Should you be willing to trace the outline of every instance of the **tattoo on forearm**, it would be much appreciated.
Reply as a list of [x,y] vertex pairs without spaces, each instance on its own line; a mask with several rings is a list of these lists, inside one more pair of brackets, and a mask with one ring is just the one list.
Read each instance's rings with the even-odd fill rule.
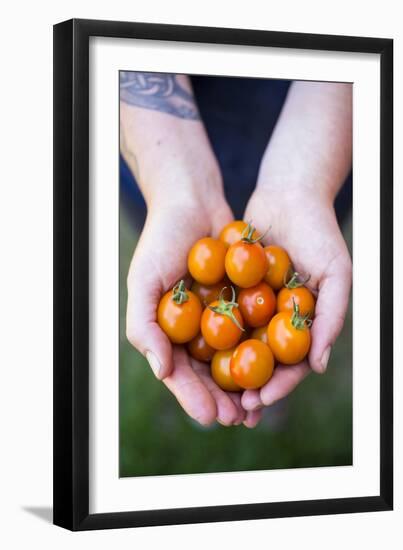
[[172,74],[151,73],[120,71],[120,98],[123,102],[148,109],[163,112],[184,119],[199,120],[200,118],[196,104],[193,95],[183,88],[178,81],[176,75]]

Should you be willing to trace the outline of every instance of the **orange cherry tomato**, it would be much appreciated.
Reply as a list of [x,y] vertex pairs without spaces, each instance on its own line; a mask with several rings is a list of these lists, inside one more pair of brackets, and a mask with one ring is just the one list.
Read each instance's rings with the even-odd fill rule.
[[[247,223],[241,220],[236,220],[227,224],[220,232],[219,239],[228,247],[238,241],[242,239],[247,229],[248,225]],[[257,232],[255,230],[252,235],[253,240],[258,238]]]
[[265,275],[264,279],[274,290],[278,290],[284,286],[287,275],[291,269],[291,261],[287,253],[282,247],[271,245],[264,248],[264,250],[268,264],[268,269]]
[[303,285],[309,280],[309,276],[305,281],[301,282],[298,279],[298,273],[295,272],[285,286],[285,287],[280,290],[277,297],[277,311],[279,312],[283,311],[294,312],[294,304],[298,305],[300,314],[303,316],[313,317],[315,306],[315,299],[311,291]]
[[305,316],[299,314],[298,306],[296,305],[293,313],[287,312],[281,312],[276,314],[269,323],[267,332],[269,345],[276,359],[281,363],[285,365],[291,365],[299,363],[305,358],[309,351],[311,342],[310,323]]
[[242,288],[247,288],[257,285],[263,278],[267,270],[267,262],[264,250],[259,243],[247,243],[243,241],[238,241],[229,247],[225,260],[225,268],[228,276],[233,283]]
[[241,290],[237,299],[239,304],[239,308],[245,323],[251,327],[258,327],[267,324],[274,314],[276,307],[276,297],[271,287],[264,282],[260,282],[256,286]]
[[220,388],[226,391],[240,391],[241,387],[236,384],[231,376],[230,367],[231,358],[235,349],[236,348],[232,348],[228,350],[216,351],[213,357],[211,364],[211,373],[213,379]]
[[301,287],[291,289],[287,288],[282,288],[277,297],[277,312],[292,312],[294,301],[299,306],[301,315],[307,315],[311,318],[313,316],[315,307],[315,298],[309,289],[303,286]]
[[214,301],[218,300],[221,292],[224,287],[226,291],[223,291],[223,297],[227,300],[231,300],[231,291],[230,287],[231,283],[226,276],[223,280],[213,285],[205,285],[198,282],[194,281],[191,287],[192,292],[194,292],[199,298],[203,306],[207,305]]
[[273,374],[274,364],[274,358],[270,347],[259,340],[251,339],[242,343],[237,347],[232,356],[230,366],[231,375],[233,379],[241,388],[248,389],[257,389],[266,384]]
[[196,337],[191,340],[187,345],[189,353],[193,358],[199,361],[206,362],[210,362],[215,352],[215,350],[207,344],[207,343],[200,332]]
[[157,317],[158,323],[163,331],[165,332],[172,343],[181,344],[191,341],[198,333],[200,328],[200,322],[202,311],[202,307],[198,298],[193,292],[186,290],[184,281],[180,281],[173,290],[166,293],[162,298],[158,306]]
[[188,257],[188,268],[190,273],[195,280],[205,285],[212,285],[222,280],[225,275],[225,257],[227,249],[222,241],[210,237],[206,237],[197,241],[190,250]]
[[229,349],[235,346],[241,338],[244,324],[241,314],[237,308],[237,304],[234,301],[235,293],[233,288],[233,298],[229,303],[221,296],[220,300],[211,303],[203,312],[201,319],[201,331],[204,338],[208,345],[217,350],[224,350]]
[[268,265],[265,253],[263,248],[258,241],[261,237],[257,239],[253,239],[254,228],[248,224],[248,234],[240,241],[236,242],[229,247],[225,259],[225,269],[230,280],[236,285],[242,288],[247,288],[255,286],[262,280],[266,273]]
[[269,325],[264,325],[264,326],[256,328],[253,330],[250,336],[251,339],[256,339],[261,341],[267,345],[268,345],[267,326]]

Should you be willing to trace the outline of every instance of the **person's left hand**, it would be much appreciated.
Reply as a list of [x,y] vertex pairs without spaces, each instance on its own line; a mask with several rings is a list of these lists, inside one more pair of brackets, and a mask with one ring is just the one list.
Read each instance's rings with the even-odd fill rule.
[[242,405],[247,410],[258,410],[264,406],[269,406],[290,393],[312,370],[318,373],[325,373],[332,347],[343,326],[349,299],[352,275],[351,259],[336,219],[332,201],[301,188],[297,191],[288,190],[283,193],[257,187],[248,204],[244,219],[250,220],[260,233],[271,226],[264,244],[276,244],[286,249],[293,263],[295,270],[304,275],[311,275],[307,285],[317,296],[315,314],[311,330],[312,343],[308,359],[294,366],[277,366],[270,381],[259,390],[246,390],[242,397]]

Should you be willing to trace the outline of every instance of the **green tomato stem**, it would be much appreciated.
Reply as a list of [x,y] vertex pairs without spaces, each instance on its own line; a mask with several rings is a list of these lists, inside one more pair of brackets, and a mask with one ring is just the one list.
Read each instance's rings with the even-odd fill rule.
[[255,239],[253,239],[253,234],[256,230],[256,228],[252,225],[252,221],[250,221],[245,228],[242,233],[242,237],[241,240],[246,243],[250,244],[254,244],[262,240],[266,235],[271,228],[271,226],[261,235],[259,236]]
[[189,297],[186,291],[184,280],[182,280],[176,285],[175,285],[172,291],[173,296],[172,297],[173,301],[177,304],[180,305],[185,302],[189,300]]
[[312,324],[312,320],[310,318],[309,314],[307,314],[303,316],[300,314],[300,310],[299,306],[295,301],[293,297],[293,313],[291,319],[291,323],[294,328],[298,330],[305,330],[306,328],[310,328]]
[[291,277],[290,279],[285,285],[286,288],[291,289],[298,288],[304,286],[310,279],[310,275],[309,275],[302,281],[299,280],[299,274],[298,272],[294,272]]
[[241,331],[245,330],[240,324],[234,314],[233,308],[239,308],[238,304],[235,300],[236,296],[235,290],[233,286],[231,286],[232,296],[230,301],[226,301],[224,298],[224,293],[227,287],[222,288],[220,292],[219,299],[218,298],[219,304],[216,306],[209,306],[210,310],[218,314],[226,316],[231,319],[234,323]]

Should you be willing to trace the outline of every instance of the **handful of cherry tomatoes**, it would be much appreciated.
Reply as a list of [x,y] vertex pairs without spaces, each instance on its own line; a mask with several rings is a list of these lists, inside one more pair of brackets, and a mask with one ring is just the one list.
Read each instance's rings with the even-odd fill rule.
[[293,270],[291,261],[286,251],[280,247],[274,245],[263,247],[260,242],[263,236],[257,234],[255,228],[243,221],[234,221],[225,226],[217,239],[206,237],[197,241],[188,253],[188,270],[194,282],[188,290],[183,280],[163,296],[159,304],[157,317],[160,326],[173,344],[186,344],[189,353],[195,360],[211,363],[211,374],[217,385],[226,391],[241,391],[245,389],[258,389],[270,380],[277,362],[287,366],[301,362],[309,352],[311,341],[310,328],[315,307],[315,297]]

